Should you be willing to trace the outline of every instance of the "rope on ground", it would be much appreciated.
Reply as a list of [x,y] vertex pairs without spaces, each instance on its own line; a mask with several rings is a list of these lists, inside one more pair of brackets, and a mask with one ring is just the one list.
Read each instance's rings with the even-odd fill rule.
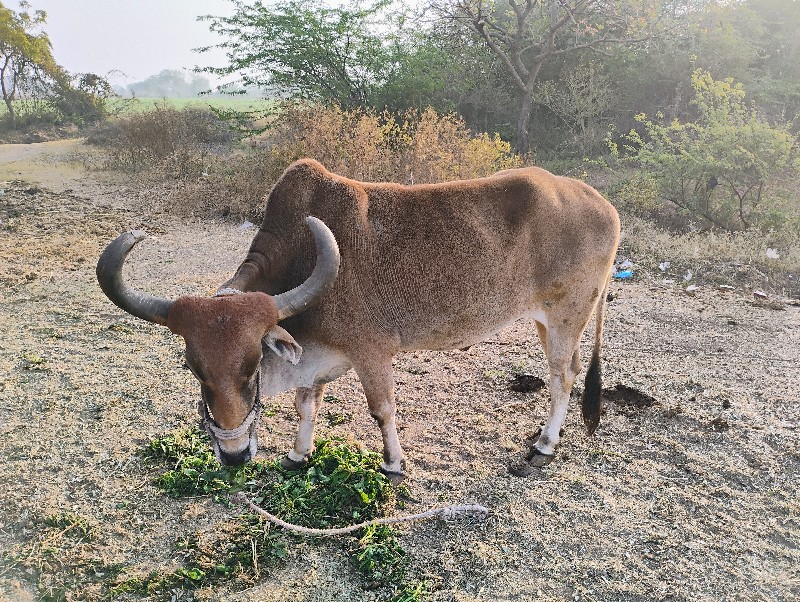
[[254,512],[276,525],[295,532],[310,535],[323,537],[346,534],[369,526],[391,524],[430,519],[438,516],[446,520],[462,516],[466,516],[482,521],[488,517],[489,512],[488,508],[476,504],[454,505],[433,509],[417,514],[401,517],[376,519],[345,527],[324,529],[304,527],[286,522],[255,504],[242,493],[231,496],[230,501],[248,506]]

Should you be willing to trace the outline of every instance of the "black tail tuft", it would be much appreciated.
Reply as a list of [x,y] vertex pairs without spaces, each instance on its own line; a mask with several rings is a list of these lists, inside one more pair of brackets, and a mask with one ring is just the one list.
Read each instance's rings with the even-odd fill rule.
[[585,378],[585,384],[582,401],[582,415],[589,435],[593,434],[600,422],[601,398],[602,378],[600,360],[600,355],[596,352],[592,356]]

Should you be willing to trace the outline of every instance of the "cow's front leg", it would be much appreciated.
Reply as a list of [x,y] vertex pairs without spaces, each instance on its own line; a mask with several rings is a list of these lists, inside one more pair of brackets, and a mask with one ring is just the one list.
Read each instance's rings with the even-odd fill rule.
[[281,465],[285,468],[293,470],[299,469],[306,464],[314,449],[313,439],[316,414],[320,406],[324,390],[325,383],[308,388],[296,388],[295,408],[300,420],[298,430],[293,449],[281,460]]
[[356,371],[362,384],[371,416],[376,420],[381,431],[383,446],[383,461],[381,465],[381,471],[391,480],[394,485],[398,485],[406,477],[405,468],[405,462],[396,427],[396,413],[393,372],[391,364],[391,357],[377,365],[370,365],[369,367],[355,366]]

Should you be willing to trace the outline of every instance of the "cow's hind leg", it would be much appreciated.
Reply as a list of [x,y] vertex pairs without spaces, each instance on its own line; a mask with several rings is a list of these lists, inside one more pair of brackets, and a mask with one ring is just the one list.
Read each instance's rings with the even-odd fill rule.
[[381,470],[396,486],[406,477],[405,468],[405,461],[400,443],[396,425],[396,413],[393,372],[391,362],[391,356],[385,362],[370,362],[370,366],[358,365],[354,366],[362,385],[367,401],[371,416],[376,420],[381,431],[383,446],[383,461],[381,465]]
[[552,461],[561,436],[561,430],[565,419],[572,387],[576,377],[581,369],[579,346],[582,327],[578,332],[544,326],[537,322],[537,329],[544,343],[550,376],[550,408],[547,420],[535,439],[523,461],[515,462],[511,467],[511,473],[524,476]]
[[296,388],[295,408],[300,419],[298,430],[293,449],[281,460],[281,465],[285,468],[295,470],[305,465],[314,449],[313,439],[315,420],[323,395],[325,383],[308,388]]

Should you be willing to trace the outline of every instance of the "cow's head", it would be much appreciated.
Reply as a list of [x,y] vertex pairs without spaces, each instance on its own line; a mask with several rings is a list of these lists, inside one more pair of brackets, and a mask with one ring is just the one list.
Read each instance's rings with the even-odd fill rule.
[[97,276],[102,289],[112,302],[132,315],[167,327],[184,338],[186,345],[186,364],[201,384],[199,407],[202,423],[212,440],[216,456],[224,465],[238,465],[250,460],[257,450],[256,425],[260,408],[260,366],[263,353],[276,353],[292,363],[298,363],[302,350],[289,333],[276,324],[280,321],[303,311],[318,301],[332,285],[337,275],[340,261],[338,247],[334,236],[323,222],[313,217],[307,217],[306,222],[314,237],[317,249],[317,260],[313,273],[305,282],[290,291],[273,296],[258,292],[243,292],[225,288],[212,297],[182,297],[172,301],[130,289],[122,280],[122,269],[127,253],[145,236],[140,230],[121,235],[108,245],[98,261]]

